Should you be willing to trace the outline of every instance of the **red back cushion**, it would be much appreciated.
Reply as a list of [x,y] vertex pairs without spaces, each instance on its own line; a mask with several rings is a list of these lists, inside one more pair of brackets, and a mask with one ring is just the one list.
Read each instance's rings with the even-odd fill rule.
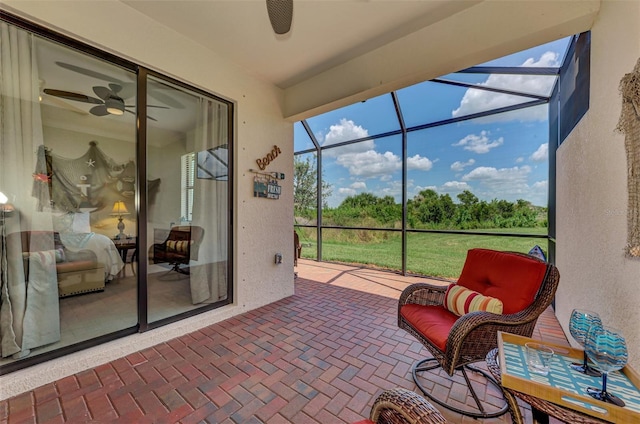
[[502,300],[504,314],[516,313],[524,309],[531,304],[543,281],[546,270],[546,263],[511,253],[479,248],[469,250],[462,272],[458,280],[457,284],[478,292],[484,295]]

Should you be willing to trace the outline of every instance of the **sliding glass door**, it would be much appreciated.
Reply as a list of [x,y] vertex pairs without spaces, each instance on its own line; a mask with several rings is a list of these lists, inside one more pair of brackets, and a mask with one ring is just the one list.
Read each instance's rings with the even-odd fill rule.
[[1,50],[14,60],[0,62],[3,84],[0,88],[0,278],[0,374],[173,321],[230,302],[229,241],[231,104],[108,54],[37,28],[16,19],[9,22],[0,21]]
[[228,228],[227,224],[229,161],[228,141],[229,137],[229,108],[226,104],[154,77],[149,77],[147,95],[147,188],[148,210],[147,240],[150,247],[147,284],[148,290],[148,321],[154,322],[207,305],[225,301],[228,297]]

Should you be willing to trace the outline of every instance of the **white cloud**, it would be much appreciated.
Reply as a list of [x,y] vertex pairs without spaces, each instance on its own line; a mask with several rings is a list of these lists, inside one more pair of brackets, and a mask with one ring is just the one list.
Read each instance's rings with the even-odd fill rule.
[[357,193],[356,190],[355,190],[351,188],[342,187],[338,189],[338,193],[346,197],[347,196],[352,196],[356,194]]
[[[348,169],[350,175],[365,178],[381,177],[385,182],[393,178],[391,174],[402,169],[402,162],[400,157],[391,152],[380,153],[373,150],[356,153],[343,153],[338,156],[336,162],[340,165]],[[407,169],[427,171],[431,169],[433,164],[428,158],[417,155],[407,159]]]
[[[527,98],[476,89],[467,89],[458,108],[452,111],[452,117],[464,116],[475,113],[508,106],[525,102]],[[477,85],[495,88],[500,88],[534,94],[547,93],[555,82],[555,78],[551,76],[519,75],[511,75],[491,74],[486,81]],[[494,115],[482,118],[482,122],[491,122],[511,120],[532,121],[542,121],[547,119],[547,107],[536,107],[514,111],[506,114]],[[533,57],[526,60],[522,65],[529,67],[556,67],[560,65],[558,54],[550,51],[543,54],[537,62]]]
[[540,145],[538,149],[531,155],[530,159],[536,162],[542,162],[547,160],[548,158],[548,143],[545,143]]
[[[320,144],[323,146],[328,146],[342,142],[357,139],[368,137],[368,130],[354,123],[354,121],[342,118],[339,124],[331,125],[329,131],[325,136],[320,139],[324,140]],[[329,157],[337,157],[344,154],[361,152],[375,149],[375,144],[373,140],[367,140],[365,141],[332,149],[326,150],[322,153]]]
[[450,181],[445,183],[444,183],[441,188],[442,191],[447,192],[461,192],[465,190],[469,190],[472,188],[466,182],[454,181]]
[[359,181],[357,181],[353,183],[349,186],[353,189],[356,190],[360,189],[361,190],[366,190],[367,187],[365,182]]
[[456,143],[453,144],[453,146],[463,146],[465,150],[469,150],[478,154],[483,154],[487,153],[492,149],[498,147],[503,144],[504,140],[503,137],[493,140],[489,140],[489,133],[486,131],[481,131],[480,135],[472,134],[467,135]]
[[466,167],[473,165],[476,161],[473,159],[469,159],[469,161],[465,162],[456,161],[449,167],[455,172],[459,172],[463,171]]
[[533,188],[536,189],[545,189],[545,191],[548,187],[548,181],[546,180],[544,181],[540,181],[533,184]]
[[387,184],[387,186],[382,188],[378,193],[374,193],[379,197],[390,196],[394,197],[397,202],[401,202],[402,188],[402,181],[395,180]]
[[[323,151],[325,157],[336,157],[336,163],[348,169],[350,175],[365,178],[380,177],[382,181],[388,181],[392,179],[392,173],[402,169],[402,162],[400,157],[391,152],[380,153],[376,151],[374,140],[367,140],[357,143]],[[322,139],[322,146],[328,146],[350,140],[368,137],[368,130],[354,123],[354,121],[342,118],[338,124],[331,125],[328,133]],[[407,159],[407,169],[427,171],[432,168],[433,162],[426,157],[416,155]]]
[[490,200],[494,198],[505,199],[512,201],[519,199],[531,199],[531,188],[528,184],[528,177],[531,172],[531,167],[525,165],[521,167],[503,168],[498,169],[493,167],[479,167],[474,169],[462,177],[462,181],[467,182],[475,182],[479,184],[479,187],[472,190],[478,197],[486,200]]
[[349,170],[350,175],[353,175],[367,178],[389,174],[401,168],[401,161],[399,157],[390,152],[380,153],[373,150],[360,153],[350,153],[342,154],[337,158],[336,162]]
[[536,182],[532,185],[532,189],[530,194],[526,199],[530,201],[535,205],[542,206],[548,206],[548,181],[546,180],[544,181],[540,181]]
[[515,163],[520,163],[524,162],[524,158],[522,157],[518,157],[515,161]]
[[418,193],[424,190],[431,190],[438,191],[438,187],[436,186],[415,186],[415,190],[414,188],[415,193]]
[[407,170],[415,170],[428,171],[432,168],[433,164],[431,160],[426,157],[422,157],[419,155],[415,155],[412,157],[407,157]]

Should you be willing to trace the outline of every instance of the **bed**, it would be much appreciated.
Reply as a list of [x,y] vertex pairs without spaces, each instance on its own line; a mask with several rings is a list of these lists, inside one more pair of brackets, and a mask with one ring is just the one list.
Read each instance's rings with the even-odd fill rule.
[[95,233],[74,233],[68,232],[66,233],[60,233],[61,240],[65,247],[71,251],[77,251],[87,249],[93,251],[96,255],[98,262],[104,265],[105,278],[105,282],[111,281],[123,268],[124,263],[119,252],[113,242],[109,237]]

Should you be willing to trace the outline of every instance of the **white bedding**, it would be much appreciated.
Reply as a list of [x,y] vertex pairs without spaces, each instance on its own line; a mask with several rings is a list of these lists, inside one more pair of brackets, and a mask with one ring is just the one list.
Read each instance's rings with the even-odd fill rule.
[[71,251],[76,252],[80,250],[87,249],[93,251],[96,255],[98,262],[104,265],[105,269],[105,281],[110,281],[118,274],[124,265],[120,253],[115,246],[112,240],[106,236],[94,233],[61,233],[60,238],[65,247]]

